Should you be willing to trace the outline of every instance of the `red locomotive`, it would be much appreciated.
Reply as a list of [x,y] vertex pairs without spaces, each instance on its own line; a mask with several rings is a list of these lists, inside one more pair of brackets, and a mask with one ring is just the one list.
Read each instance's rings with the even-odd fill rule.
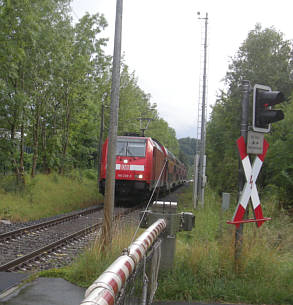
[[[153,190],[156,186],[163,191],[169,190],[185,182],[187,172],[185,166],[165,147],[157,141],[149,137],[127,136],[117,136],[116,163],[115,186],[115,192],[118,197],[134,197],[138,195],[146,195]],[[100,192],[104,194],[105,188],[106,170],[108,143],[108,138],[103,145],[101,165],[100,186]]]

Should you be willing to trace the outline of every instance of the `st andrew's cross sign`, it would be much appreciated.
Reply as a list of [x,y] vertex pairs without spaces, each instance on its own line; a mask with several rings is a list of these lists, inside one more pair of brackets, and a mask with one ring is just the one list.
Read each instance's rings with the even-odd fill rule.
[[[238,229],[241,223],[256,222],[259,228],[265,220],[270,220],[270,218],[264,218],[263,215],[259,197],[258,192],[256,186],[256,181],[263,163],[265,156],[269,146],[268,142],[264,138],[263,146],[263,150],[262,154],[258,154],[255,159],[252,166],[251,165],[247,152],[245,142],[242,136],[237,140],[237,144],[241,159],[246,179],[246,181],[233,217],[231,221],[226,222],[230,224],[235,224]],[[255,219],[243,219],[248,203],[250,198],[251,198],[254,214]]]

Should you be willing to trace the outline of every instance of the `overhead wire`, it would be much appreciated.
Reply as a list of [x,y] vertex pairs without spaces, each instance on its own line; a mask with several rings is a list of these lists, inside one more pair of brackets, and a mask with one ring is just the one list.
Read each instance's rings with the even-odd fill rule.
[[156,190],[161,179],[163,173],[165,169],[166,165],[168,161],[167,159],[166,159],[163,167],[160,174],[153,191],[148,202],[146,207],[144,211],[143,212],[142,216],[138,225],[131,241],[131,243],[133,242],[136,236],[142,222],[147,211],[153,197]]

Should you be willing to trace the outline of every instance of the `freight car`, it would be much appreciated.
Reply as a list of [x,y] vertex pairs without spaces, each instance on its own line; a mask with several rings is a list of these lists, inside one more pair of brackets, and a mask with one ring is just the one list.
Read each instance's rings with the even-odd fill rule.
[[[157,187],[161,191],[168,191],[185,182],[187,173],[185,166],[164,146],[156,140],[149,137],[127,136],[117,136],[116,161],[115,184],[115,193],[118,198],[133,198],[139,196],[146,196]],[[108,138],[103,145],[102,151],[100,183],[100,191],[103,195],[105,190],[106,169],[108,146]]]

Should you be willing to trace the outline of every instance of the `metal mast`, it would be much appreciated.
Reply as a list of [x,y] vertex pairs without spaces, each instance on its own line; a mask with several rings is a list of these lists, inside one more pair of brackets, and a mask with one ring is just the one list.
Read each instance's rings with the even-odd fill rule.
[[204,21],[204,35],[202,35],[201,48],[201,59],[203,56],[203,65],[201,62],[201,70],[200,80],[202,80],[202,87],[200,83],[199,93],[198,114],[197,139],[200,133],[200,142],[198,139],[198,144],[196,148],[195,164],[194,187],[194,207],[196,207],[199,201],[203,207],[204,203],[204,190],[206,177],[205,174],[206,161],[205,150],[206,123],[207,109],[206,97],[207,89],[207,38],[208,16],[208,12],[204,18],[198,18]]

